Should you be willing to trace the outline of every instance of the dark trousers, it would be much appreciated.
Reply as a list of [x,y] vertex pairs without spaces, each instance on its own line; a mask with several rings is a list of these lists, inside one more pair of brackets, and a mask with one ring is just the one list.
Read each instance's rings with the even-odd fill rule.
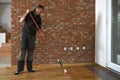
[[[36,35],[30,35],[32,34],[22,32],[20,39],[20,52],[18,58],[19,61],[24,61],[25,59],[25,57],[26,55],[27,61],[33,61],[33,57],[35,45]],[[27,52],[27,56],[26,54]]]

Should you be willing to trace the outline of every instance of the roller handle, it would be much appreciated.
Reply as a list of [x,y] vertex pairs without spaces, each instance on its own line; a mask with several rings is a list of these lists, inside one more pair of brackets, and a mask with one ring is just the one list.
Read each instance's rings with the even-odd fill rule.
[[59,63],[62,68],[63,66],[61,60],[58,59],[58,63]]

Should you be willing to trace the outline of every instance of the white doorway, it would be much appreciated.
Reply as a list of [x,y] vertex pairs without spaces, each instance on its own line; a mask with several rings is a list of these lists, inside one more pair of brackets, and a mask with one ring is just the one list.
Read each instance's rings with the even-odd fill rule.
[[0,67],[7,67],[11,66],[11,0],[0,0],[0,35],[1,33],[0,39],[1,39],[0,43],[2,43],[0,46]]

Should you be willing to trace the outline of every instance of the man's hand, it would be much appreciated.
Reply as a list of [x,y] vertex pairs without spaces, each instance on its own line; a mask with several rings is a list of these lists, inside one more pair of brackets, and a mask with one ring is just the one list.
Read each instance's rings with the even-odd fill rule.
[[26,13],[27,15],[30,11],[28,8],[26,11]]

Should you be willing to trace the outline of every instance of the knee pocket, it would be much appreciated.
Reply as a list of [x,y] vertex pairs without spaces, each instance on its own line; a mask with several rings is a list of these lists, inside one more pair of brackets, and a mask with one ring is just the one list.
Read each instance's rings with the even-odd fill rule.
[[32,35],[30,37],[30,41],[29,41],[33,46],[36,40],[36,36]]

